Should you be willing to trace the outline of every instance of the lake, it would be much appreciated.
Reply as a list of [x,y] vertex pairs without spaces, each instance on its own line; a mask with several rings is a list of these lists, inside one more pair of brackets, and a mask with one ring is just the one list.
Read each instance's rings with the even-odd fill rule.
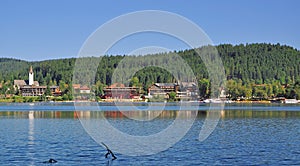
[[[42,163],[52,158],[58,160],[53,165],[166,165],[300,165],[300,105],[264,104],[237,104],[225,105],[217,125],[208,138],[203,141],[198,140],[200,131],[208,114],[209,106],[203,104],[196,107],[188,107],[180,112],[178,103],[171,103],[165,104],[162,111],[158,111],[160,103],[150,107],[145,103],[134,105],[122,103],[122,107],[107,103],[100,103],[100,107],[79,105],[76,112],[73,103],[9,103],[0,103],[0,110],[0,157],[1,165],[50,165]],[[138,136],[147,136],[157,133],[171,125],[180,114],[179,122],[185,122],[195,115],[196,117],[187,133],[175,144],[163,151],[150,155],[134,156],[120,153],[114,148],[110,147],[118,158],[112,162],[105,159],[106,149],[87,133],[86,127],[83,123],[85,119],[97,122],[105,118],[114,127],[125,133]],[[120,108],[136,120],[129,118],[121,112]],[[133,107],[138,107],[141,111],[132,111]],[[121,140],[118,145],[123,146]],[[139,119],[145,117],[150,119]]]

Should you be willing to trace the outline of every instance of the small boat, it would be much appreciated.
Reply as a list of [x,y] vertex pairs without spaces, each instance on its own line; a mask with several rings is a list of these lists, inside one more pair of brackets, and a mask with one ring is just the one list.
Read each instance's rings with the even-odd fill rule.
[[230,100],[222,100],[218,98],[219,99],[207,99],[202,102],[206,103],[234,103],[234,101]]
[[223,101],[228,104],[233,103],[236,101],[228,100]]
[[295,99],[285,99],[284,103],[289,104],[295,104],[299,102]]
[[202,102],[207,103],[222,103],[225,102],[220,99],[206,99]]

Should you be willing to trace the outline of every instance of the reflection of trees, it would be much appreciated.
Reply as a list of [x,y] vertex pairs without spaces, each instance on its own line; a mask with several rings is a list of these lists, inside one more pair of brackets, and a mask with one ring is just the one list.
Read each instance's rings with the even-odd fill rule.
[[35,112],[27,111],[8,111],[4,112],[0,112],[0,117],[6,117],[21,118],[25,118],[34,117],[35,119],[40,118],[53,118],[62,119],[67,118],[65,119],[73,118],[77,118],[76,113],[73,111],[33,111]]
[[224,116],[223,114],[222,118],[283,118],[296,117],[300,117],[300,112],[298,111],[262,111],[244,110],[231,110],[227,111],[224,111]]

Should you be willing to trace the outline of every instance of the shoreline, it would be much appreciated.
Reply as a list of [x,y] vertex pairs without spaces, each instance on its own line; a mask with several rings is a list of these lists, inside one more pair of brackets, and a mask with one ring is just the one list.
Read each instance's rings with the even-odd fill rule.
[[[148,104],[152,103],[163,104],[174,104],[179,105],[182,103],[190,103],[194,105],[197,104],[201,105],[218,104],[222,104],[220,103],[205,103],[201,101],[190,101],[178,102],[174,101],[170,102],[155,102],[137,101],[93,101],[83,100],[77,101],[73,100],[71,101],[43,101],[25,102],[12,102],[0,101],[0,104],[43,104],[53,104],[76,103],[97,103],[102,104],[100,103],[107,104],[119,103],[128,104]],[[236,105],[249,104],[257,104],[276,105],[295,105],[299,104],[300,106],[300,102],[299,99],[297,103],[285,103],[266,101],[234,101],[230,103],[223,102],[223,104],[229,105],[233,105],[238,104]]]
[[[0,103],[75,103],[73,102],[80,103],[92,102],[99,103],[178,103],[182,102],[197,103],[202,103],[209,104],[209,102],[199,101],[160,101],[154,102],[156,101],[150,102],[152,101],[138,100],[104,100],[100,101],[90,100],[74,100],[56,101],[52,100],[46,101],[16,101],[13,99],[0,99]],[[217,103],[222,103],[222,102],[226,104],[237,103],[244,104],[250,103],[255,104],[275,104],[273,103],[282,104],[300,104],[300,100],[295,100],[292,102],[284,102],[282,101],[280,102],[272,100],[246,100],[240,101],[230,100],[230,102],[229,103],[225,100],[226,101],[219,102]]]

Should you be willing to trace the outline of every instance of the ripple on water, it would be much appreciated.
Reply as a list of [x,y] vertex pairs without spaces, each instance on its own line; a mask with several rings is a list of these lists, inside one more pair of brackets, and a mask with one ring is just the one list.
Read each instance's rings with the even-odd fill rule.
[[[229,118],[222,118],[214,132],[205,141],[201,142],[197,141],[198,135],[204,121],[203,116],[197,119],[191,129],[183,139],[167,150],[154,155],[132,157],[116,153],[118,159],[114,161],[113,165],[227,165],[300,165],[300,122],[299,117],[286,117],[280,118],[281,114],[275,114],[275,117],[259,117],[258,114],[253,117],[246,115],[240,116],[236,115]],[[106,161],[104,157],[106,150],[86,134],[79,121],[75,118],[38,118],[31,120],[24,118],[0,118],[0,145],[0,155],[1,165],[39,165],[43,162],[53,158],[57,160],[59,165],[105,165]],[[116,118],[112,121],[116,127],[125,126],[122,130],[137,134],[147,125],[149,131],[143,133],[150,134],[156,131],[160,128],[164,128],[173,121],[173,118],[157,118],[151,127],[151,123],[141,126],[137,123]],[[130,125],[135,125],[133,130]]]

